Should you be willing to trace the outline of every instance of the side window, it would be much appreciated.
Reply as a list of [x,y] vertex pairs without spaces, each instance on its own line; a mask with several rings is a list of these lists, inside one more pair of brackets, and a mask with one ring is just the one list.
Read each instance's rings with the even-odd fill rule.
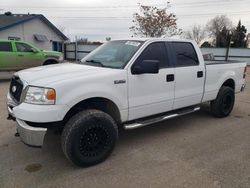
[[10,42],[0,42],[0,52],[12,52],[12,47]]
[[158,60],[160,62],[159,67],[162,68],[168,67],[168,60],[166,47],[164,43],[162,42],[154,42],[156,43],[152,43],[147,46],[142,53],[138,58],[136,62],[146,60]]
[[183,42],[172,42],[175,53],[176,59],[176,67],[183,66],[192,66],[199,65],[199,63],[197,55],[195,50],[192,44],[191,43]]
[[16,43],[16,47],[18,52],[32,52],[32,47],[27,44],[23,43]]

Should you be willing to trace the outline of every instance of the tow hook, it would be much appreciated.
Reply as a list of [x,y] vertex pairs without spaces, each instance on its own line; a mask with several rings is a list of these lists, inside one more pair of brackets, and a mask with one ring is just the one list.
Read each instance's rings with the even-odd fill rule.
[[17,131],[14,136],[17,137],[21,136],[20,135]]
[[10,115],[8,115],[7,120],[11,120],[12,119]]
[[15,121],[15,117],[13,117],[13,116],[9,114],[7,118],[7,120],[11,120]]

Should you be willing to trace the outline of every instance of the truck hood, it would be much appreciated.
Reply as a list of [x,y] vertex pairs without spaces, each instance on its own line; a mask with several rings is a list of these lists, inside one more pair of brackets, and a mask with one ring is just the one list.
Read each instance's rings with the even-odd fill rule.
[[91,66],[79,64],[69,63],[63,63],[61,64],[43,66],[27,69],[15,73],[15,75],[20,77],[20,79],[24,81],[28,84],[31,85],[42,86],[46,86],[50,84],[50,83],[54,83],[58,81],[68,80],[77,77],[83,77],[91,75],[100,75],[105,72],[114,71],[115,69]]

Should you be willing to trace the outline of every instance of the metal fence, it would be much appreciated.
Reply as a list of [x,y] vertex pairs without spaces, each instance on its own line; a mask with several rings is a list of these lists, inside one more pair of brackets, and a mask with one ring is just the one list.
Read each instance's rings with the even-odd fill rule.
[[67,60],[76,60],[76,61],[80,60],[84,57],[89,53],[99,46],[100,45],[88,44],[80,44],[76,45],[75,43],[66,43],[64,47],[64,58]]
[[[228,60],[234,60],[243,61],[248,63],[249,66],[250,64],[250,48],[230,48],[229,51]],[[207,54],[212,53],[215,58],[215,60],[225,60],[226,58],[226,53],[227,49],[225,48],[201,48],[202,54]]]
[[[68,60],[79,60],[86,56],[89,53],[98,47],[100,45],[88,44],[80,44],[76,45],[75,43],[67,43],[69,44],[65,44],[65,59]],[[250,64],[250,48],[230,48],[229,53],[228,59],[231,60],[237,60],[247,62],[249,66]],[[226,48],[201,48],[202,54],[213,54],[215,58],[215,60],[225,60],[226,56]]]

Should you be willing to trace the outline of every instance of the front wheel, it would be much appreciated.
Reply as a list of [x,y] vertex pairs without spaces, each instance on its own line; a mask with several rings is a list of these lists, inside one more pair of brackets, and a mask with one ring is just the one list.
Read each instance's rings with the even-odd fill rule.
[[71,118],[67,124],[66,124],[61,137],[62,149],[67,158],[73,163],[78,166],[89,166],[94,165],[103,161],[112,153],[118,137],[118,131],[117,126],[115,122],[110,115],[101,111],[97,110],[85,110],[80,112]]
[[44,66],[49,65],[58,64],[58,62],[54,60],[48,60],[44,62],[43,65]]
[[216,117],[224,117],[228,116],[231,112],[233,108],[235,100],[235,94],[233,89],[229,87],[225,86],[222,86],[221,89],[220,89],[216,99],[215,100],[211,102],[211,113]]

